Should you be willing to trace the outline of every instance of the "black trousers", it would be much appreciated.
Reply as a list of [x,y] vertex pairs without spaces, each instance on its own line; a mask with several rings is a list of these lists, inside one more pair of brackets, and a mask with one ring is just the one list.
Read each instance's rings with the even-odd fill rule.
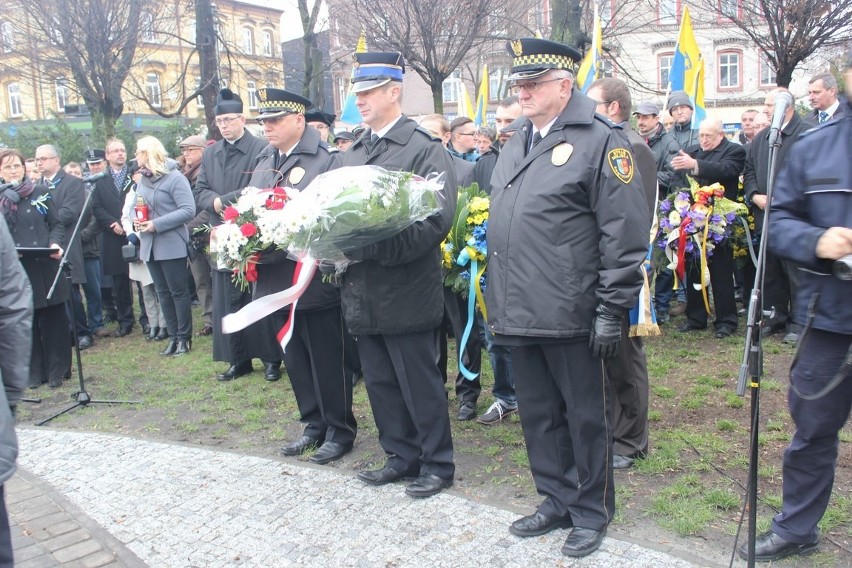
[[797,430],[783,457],[783,500],[781,513],[773,519],[772,530],[787,541],[802,544],[814,542],[818,539],[817,525],[825,513],[832,490],[838,453],[839,432],[848,420],[852,409],[852,373],[847,367],[845,377],[839,386],[825,396],[815,400],[803,400],[796,391],[806,395],[814,395],[832,380],[843,364],[852,343],[852,336],[811,329],[800,342],[798,357],[791,369],[788,402],[791,415]]
[[5,501],[5,495],[4,486],[0,484],[0,568],[14,568],[13,552],[13,548],[11,540],[11,533],[8,513]]
[[545,498],[538,511],[551,518],[571,516],[574,526],[602,531],[613,518],[615,506],[612,461],[612,432],[608,404],[609,394],[602,361],[593,357],[588,346],[588,336],[573,341],[519,345],[512,350],[512,361],[521,422],[533,477],[538,493]]
[[359,335],[357,341],[368,395],[379,435],[379,442],[388,456],[387,465],[411,475],[432,474],[444,479],[453,479],[455,470],[450,425],[445,391],[437,364],[438,329],[428,331],[399,335]]
[[116,308],[118,321],[120,328],[125,328],[129,329],[133,327],[134,323],[133,298],[129,276],[125,274],[112,275],[113,282],[112,293]]
[[444,287],[444,323],[440,337],[440,354],[439,363],[444,383],[448,380],[447,366],[448,362],[448,340],[446,326],[449,325],[455,337],[457,361],[463,361],[467,369],[478,376],[474,380],[468,380],[459,371],[455,380],[455,390],[458,403],[469,402],[476,404],[481,391],[481,384],[480,379],[482,347],[479,332],[479,326],[474,322],[469,339],[466,345],[461,350],[460,345],[468,318],[467,300],[464,300],[450,289]]
[[71,289],[71,314],[66,308],[66,314],[68,318],[76,328],[78,337],[88,336],[92,334],[92,330],[89,326],[86,311],[82,301],[81,284],[72,284]]
[[214,270],[212,274],[213,318],[213,360],[224,361],[233,365],[251,362],[253,358],[259,358],[265,363],[281,364],[281,349],[276,339],[279,328],[274,326],[271,318],[264,318],[241,331],[229,334],[222,334],[221,320],[224,316],[238,311],[252,301],[252,290],[242,290],[233,283],[231,273]]
[[[339,305],[328,309],[312,310],[296,310],[293,333],[283,355],[283,359],[293,390],[300,413],[300,421],[307,423],[303,434],[323,441],[331,441],[342,444],[353,443],[357,432],[357,423],[352,410],[352,378],[353,370],[345,353],[346,347],[341,309]],[[277,329],[284,325],[289,310],[272,313]]]
[[611,407],[613,430],[613,453],[630,457],[644,457],[648,452],[648,428],[649,386],[646,357],[642,337],[628,337],[630,322],[625,316],[622,326],[622,335],[617,356],[606,362],[605,368],[612,392]]
[[185,341],[192,338],[192,323],[191,302],[187,278],[188,269],[186,257],[174,259],[162,260],[152,260],[147,263],[167,326],[170,337],[180,341]]
[[34,312],[32,331],[33,337],[30,365],[30,387],[37,387],[44,383],[50,382],[61,384],[62,378],[70,371],[71,363],[71,338],[68,320],[66,314],[65,303],[37,309]]
[[[713,301],[715,306],[715,328],[726,327],[736,330],[738,324],[733,275],[734,269],[733,252],[730,245],[717,246],[713,252],[713,256],[708,259],[708,268],[710,275]],[[696,290],[693,285],[701,283],[700,272],[700,265],[696,262],[691,262],[687,265],[686,276],[686,286],[687,304],[686,313],[688,322],[697,327],[706,327],[708,314],[705,307],[701,290]]]

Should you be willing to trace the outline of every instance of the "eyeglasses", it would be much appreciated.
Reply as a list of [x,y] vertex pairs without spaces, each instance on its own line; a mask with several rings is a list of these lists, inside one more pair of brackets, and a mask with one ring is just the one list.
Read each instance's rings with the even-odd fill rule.
[[48,160],[52,159],[56,159],[59,157],[57,156],[50,156],[46,157],[37,157],[35,158],[35,162],[39,163]]
[[190,153],[194,151],[200,151],[204,149],[197,147],[186,147],[181,149],[181,154],[186,154]]
[[258,124],[263,125],[268,124],[273,125],[277,124],[287,116],[293,113],[288,113],[280,116],[272,117],[259,117],[256,119]]
[[520,84],[511,85],[509,89],[511,94],[515,95],[519,94],[521,90],[523,90],[529,93],[534,93],[538,91],[543,84],[551,82],[560,81],[565,78],[557,78],[540,81],[533,81]]
[[596,106],[603,105],[609,105],[614,101],[599,101],[595,100]]
[[228,117],[228,116],[217,118],[215,120],[215,125],[222,126],[227,125],[236,120],[241,118],[241,114],[236,116],[232,116]]
[[5,164],[7,165],[0,166],[0,169],[7,171],[23,170],[25,166],[18,164]]
[[476,133],[456,133],[457,136],[476,136]]

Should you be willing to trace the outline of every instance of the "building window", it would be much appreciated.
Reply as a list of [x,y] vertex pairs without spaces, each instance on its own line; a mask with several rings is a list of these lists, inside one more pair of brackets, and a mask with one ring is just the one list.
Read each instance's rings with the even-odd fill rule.
[[718,0],[719,20],[742,20],[742,5],[741,0]]
[[265,30],[263,33],[263,55],[268,56],[274,56],[274,51],[273,44],[274,46],[273,34],[271,31]]
[[489,76],[489,96],[491,100],[500,100],[505,97],[506,83],[506,75],[507,77],[506,69],[501,66],[490,71]]
[[155,108],[160,108],[162,105],[162,94],[159,76],[154,72],[146,74],[146,93],[149,104]]
[[776,71],[772,63],[767,58],[765,54],[761,53],[759,56],[759,67],[760,87],[774,87],[777,83],[777,76]]
[[679,0],[658,0],[658,22],[661,24],[678,24],[679,8]]
[[244,53],[248,55],[254,55],[254,34],[252,28],[248,27],[244,27],[242,30],[242,39],[243,37],[242,45]]
[[252,80],[247,81],[248,100],[250,109],[258,109],[258,100],[256,82]]
[[725,89],[729,90],[741,88],[741,57],[740,52],[728,51],[718,53],[718,85],[719,89]]
[[448,103],[454,103],[459,102],[460,98],[461,82],[459,71],[455,71],[442,83],[443,102]]
[[666,90],[669,84],[669,77],[674,57],[674,54],[664,54],[658,56],[658,84],[657,88],[660,90]]
[[21,98],[20,89],[18,83],[11,83],[7,85],[9,117],[18,117],[22,115]]
[[146,42],[152,42],[156,41],[156,35],[155,28],[154,17],[151,13],[143,14],[141,23],[142,35],[142,40]]
[[2,42],[2,49],[4,53],[10,53],[14,48],[14,28],[11,22],[8,21],[0,23],[0,42]]
[[68,103],[68,93],[67,80],[63,77],[55,81],[56,107],[57,112],[64,112],[65,108]]

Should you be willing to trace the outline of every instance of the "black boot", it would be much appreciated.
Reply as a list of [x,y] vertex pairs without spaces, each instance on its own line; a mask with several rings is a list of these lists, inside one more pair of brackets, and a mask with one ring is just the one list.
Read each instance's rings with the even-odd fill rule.
[[158,329],[159,330],[157,334],[154,339],[157,341],[161,341],[167,339],[169,336],[167,328],[163,327]]
[[171,339],[167,345],[165,349],[160,352],[160,355],[167,356],[174,355],[177,349],[177,342],[175,339]]
[[160,328],[156,327],[151,327],[146,338],[147,341],[155,340],[160,330]]
[[187,339],[187,340],[177,340],[177,346],[173,354],[174,356],[178,356],[186,354],[191,351],[191,340]]

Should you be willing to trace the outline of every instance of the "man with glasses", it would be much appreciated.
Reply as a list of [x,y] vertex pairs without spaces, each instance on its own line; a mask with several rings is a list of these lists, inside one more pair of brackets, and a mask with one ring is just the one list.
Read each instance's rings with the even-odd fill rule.
[[[228,88],[220,90],[215,109],[216,121],[223,138],[204,151],[198,176],[194,189],[197,211],[209,211],[213,226],[222,223],[221,214],[227,206],[235,202],[244,188],[248,186],[259,155],[266,146],[266,142],[253,136],[245,127],[242,99]],[[272,381],[280,379],[281,352],[270,320],[266,318],[239,332],[223,335],[220,322],[225,315],[237,311],[252,301],[252,290],[242,290],[233,283],[231,269],[224,268],[215,270],[212,277],[213,303],[213,360],[228,362],[229,368],[216,376],[219,381],[229,381],[252,372],[252,358],[259,358],[263,362],[266,379]]]
[[104,305],[108,304],[109,298],[114,299],[119,327],[114,336],[123,337],[131,333],[134,323],[133,305],[128,263],[123,258],[122,247],[128,243],[126,234],[121,224],[122,211],[126,195],[133,182],[128,164],[125,144],[120,139],[111,139],[105,144],[108,176],[96,181],[93,192],[93,214],[98,221],[102,230],[101,261],[104,275],[110,276],[112,281],[111,296],[103,296]]
[[646,257],[650,227],[648,208],[628,139],[610,120],[595,111],[595,102],[575,89],[573,69],[581,54],[571,47],[543,39],[523,38],[506,43],[513,60],[510,79],[526,120],[501,151],[493,176],[488,233],[488,285],[486,291],[488,323],[496,344],[511,346],[514,381],[529,460],[537,491],[545,497],[535,513],[512,522],[510,533],[523,537],[539,536],[558,528],[571,528],[561,553],[575,558],[597,551],[615,512],[612,460],[612,429],[608,409],[609,387],[604,377],[602,361],[617,354],[626,312],[636,304],[642,283],[640,268]]
[[[62,167],[60,155],[56,147],[52,145],[41,145],[36,150],[36,163],[42,177],[41,183],[47,186],[57,208],[57,213],[65,228],[65,246],[71,273],[72,290],[71,299],[71,313],[67,314],[71,325],[76,325],[79,349],[87,349],[93,345],[92,329],[88,326],[88,319],[83,305],[80,285],[87,283],[80,234],[73,235],[79,219],[83,216],[86,197],[86,190],[80,178],[65,173]],[[86,211],[86,216],[80,224],[81,229],[85,227],[91,212]],[[68,242],[74,236],[74,243]]]
[[456,117],[450,124],[450,140],[447,147],[452,155],[468,162],[475,163],[479,157],[476,141],[476,126],[470,118],[466,117]]

